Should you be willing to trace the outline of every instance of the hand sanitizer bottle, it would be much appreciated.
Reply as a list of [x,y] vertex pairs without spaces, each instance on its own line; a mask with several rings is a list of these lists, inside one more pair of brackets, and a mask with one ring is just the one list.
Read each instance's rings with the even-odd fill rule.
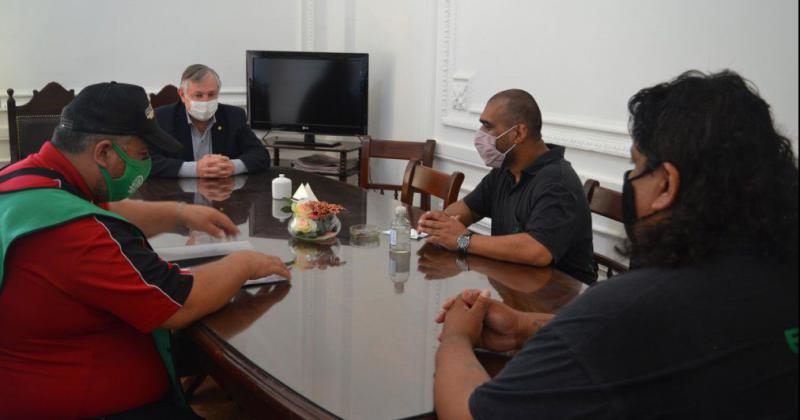
[[393,252],[410,252],[410,223],[407,216],[406,209],[404,206],[398,206],[395,211],[395,215],[390,228],[390,250]]
[[284,199],[292,197],[292,183],[290,179],[286,178],[284,174],[279,174],[278,177],[273,179],[271,184],[272,188],[272,195],[273,199]]

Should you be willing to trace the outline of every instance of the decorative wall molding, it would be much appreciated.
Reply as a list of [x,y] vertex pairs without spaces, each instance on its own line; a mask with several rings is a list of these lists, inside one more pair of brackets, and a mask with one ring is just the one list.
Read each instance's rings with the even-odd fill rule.
[[300,16],[301,16],[300,28],[301,32],[300,41],[300,49],[304,51],[313,51],[315,48],[315,27],[316,23],[315,10],[315,0],[302,0],[300,4],[301,10]]
[[485,165],[481,163],[477,163],[458,158],[451,155],[436,153],[435,156],[438,159],[451,162],[460,165],[464,166],[469,167],[478,171],[486,172],[484,174],[488,173],[488,169]]
[[454,39],[456,27],[456,17],[455,0],[439,0],[438,28],[438,38],[439,42],[437,58],[438,62],[441,79],[441,112],[442,118],[446,117],[449,113],[448,111],[450,98],[450,92],[449,83],[451,75],[451,64],[454,59]]
[[[438,61],[441,102],[441,123],[446,126],[472,131],[479,129],[478,119],[484,105],[471,103],[471,84],[476,71],[458,68],[456,61],[457,39],[457,0],[439,0],[438,35],[439,42]],[[628,157],[630,141],[626,124],[606,121],[594,121],[569,115],[543,114],[543,134],[548,142],[568,147],[616,157]]]

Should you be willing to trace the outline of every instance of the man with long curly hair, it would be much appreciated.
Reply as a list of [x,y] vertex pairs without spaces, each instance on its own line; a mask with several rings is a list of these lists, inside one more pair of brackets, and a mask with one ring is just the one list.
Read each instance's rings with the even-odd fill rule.
[[[669,418],[798,418],[798,168],[789,140],[775,130],[769,106],[749,83],[731,71],[708,75],[690,71],[672,81],[641,90],[630,99],[633,169],[625,174],[623,190],[624,215],[633,270],[593,286],[545,324],[541,317],[516,311],[473,289],[447,302],[437,321],[445,323],[436,360],[435,405],[440,418]],[[497,351],[520,350],[496,377],[491,380],[473,354],[474,346]]]

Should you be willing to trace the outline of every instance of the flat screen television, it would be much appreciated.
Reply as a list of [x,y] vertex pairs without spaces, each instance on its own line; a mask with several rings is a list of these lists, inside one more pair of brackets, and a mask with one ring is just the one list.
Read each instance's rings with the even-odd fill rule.
[[309,145],[332,146],[338,143],[316,141],[315,134],[351,136],[367,134],[368,108],[368,53],[354,53],[288,52],[247,50],[246,55],[247,91],[247,109],[251,127],[257,129],[304,133],[304,138],[299,141]]

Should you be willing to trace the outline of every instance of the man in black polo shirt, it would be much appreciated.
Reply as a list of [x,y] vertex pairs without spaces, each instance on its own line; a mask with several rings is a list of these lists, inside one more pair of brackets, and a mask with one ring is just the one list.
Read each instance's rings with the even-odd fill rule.
[[[437,321],[445,321],[436,358],[435,401],[438,418],[665,419],[798,418],[798,168],[789,140],[775,131],[769,107],[740,76],[728,71],[717,74],[686,73],[673,81],[644,89],[630,100],[633,169],[624,174],[623,211],[632,253],[640,267],[589,288],[545,325],[537,314],[521,313],[472,289],[447,302]],[[498,351],[519,350],[501,372],[491,380],[475,356],[473,346]]]
[[[440,212],[428,212],[420,218],[418,230],[430,234],[428,241],[446,248],[506,261],[541,266],[551,265],[588,284],[594,283],[597,276],[593,256],[591,214],[580,180],[568,161],[564,160],[564,147],[545,144],[541,135],[542,120],[538,105],[530,94],[521,90],[508,90],[496,94],[487,104],[480,118],[482,126],[475,136],[475,146],[485,163],[493,169],[469,195]],[[492,218],[492,236],[473,235],[466,227],[484,217]]]

